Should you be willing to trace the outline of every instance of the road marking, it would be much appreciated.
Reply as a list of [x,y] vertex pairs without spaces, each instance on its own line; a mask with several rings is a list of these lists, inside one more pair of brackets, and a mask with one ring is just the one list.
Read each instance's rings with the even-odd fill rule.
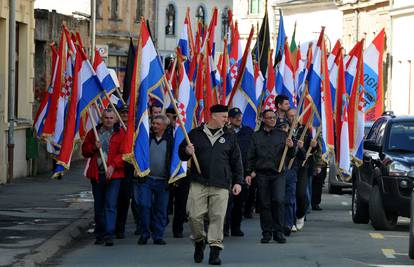
[[384,236],[380,233],[370,233],[368,234],[372,237],[370,238],[377,239],[384,239]]
[[349,215],[353,216],[352,215],[352,211],[349,211]]
[[382,249],[382,252],[386,258],[392,259],[397,258],[393,255],[395,254],[395,250],[393,249]]
[[343,201],[340,203],[344,206],[348,206],[349,205],[348,202],[344,201]]

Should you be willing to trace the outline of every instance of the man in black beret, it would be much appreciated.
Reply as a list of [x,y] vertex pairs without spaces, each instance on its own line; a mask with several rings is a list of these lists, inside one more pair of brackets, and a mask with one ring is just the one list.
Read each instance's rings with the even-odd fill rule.
[[237,138],[234,132],[225,127],[228,117],[228,110],[227,106],[221,105],[215,105],[210,108],[211,117],[207,123],[190,131],[189,136],[191,144],[188,145],[185,140],[181,144],[179,150],[179,155],[181,160],[186,161],[190,160],[194,154],[197,158],[200,166],[201,173],[198,172],[193,160],[188,175],[191,182],[187,205],[189,213],[189,222],[193,239],[195,243],[194,262],[201,263],[204,257],[204,253],[206,234],[204,230],[204,216],[208,215],[209,223],[208,228],[207,241],[210,247],[209,265],[220,265],[221,261],[219,256],[220,252],[223,248],[223,228],[229,195],[229,189],[234,195],[238,195],[241,191],[241,185],[243,182],[243,171],[241,154],[237,142]]
[[[255,190],[255,186],[252,186],[248,189],[246,185],[243,185],[241,194],[234,196],[230,195],[226,218],[226,222],[224,228],[224,235],[227,236],[230,234],[230,228],[231,230],[231,236],[244,236],[241,226],[243,211],[243,207],[247,199],[251,188],[252,195],[249,199],[251,203],[254,197]],[[237,136],[237,140],[241,151],[242,158],[243,168],[245,168],[247,163],[247,154],[253,132],[253,129],[249,127],[242,124],[243,114],[239,108],[235,107],[235,108],[230,109],[228,114],[229,120],[229,127],[234,130]],[[250,202],[248,206],[246,212],[250,214],[252,206]]]

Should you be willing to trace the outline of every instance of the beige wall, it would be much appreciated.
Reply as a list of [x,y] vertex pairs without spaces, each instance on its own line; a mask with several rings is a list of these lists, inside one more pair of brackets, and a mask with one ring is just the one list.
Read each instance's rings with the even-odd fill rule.
[[[33,9],[34,11],[34,0],[16,0],[16,20],[19,24],[19,44],[19,53],[18,92],[17,119],[15,137],[14,170],[14,177],[26,176],[28,172],[27,168],[26,153],[26,139],[25,132],[27,128],[31,127],[32,121],[33,88],[34,76],[33,60],[34,54],[34,26],[35,28]],[[7,79],[8,79],[8,16],[9,12],[8,7],[8,0],[0,0],[0,37],[0,68],[0,183],[6,183],[7,157],[7,104],[8,95],[7,91],[8,85]]]

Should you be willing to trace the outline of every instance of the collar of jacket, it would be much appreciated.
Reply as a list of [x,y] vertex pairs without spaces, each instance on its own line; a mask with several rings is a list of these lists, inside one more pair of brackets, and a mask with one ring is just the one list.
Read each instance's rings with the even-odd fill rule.
[[[114,132],[119,132],[120,130],[120,125],[118,122],[114,124],[113,129]],[[103,127],[103,123],[99,123],[96,127],[97,131],[98,131]]]

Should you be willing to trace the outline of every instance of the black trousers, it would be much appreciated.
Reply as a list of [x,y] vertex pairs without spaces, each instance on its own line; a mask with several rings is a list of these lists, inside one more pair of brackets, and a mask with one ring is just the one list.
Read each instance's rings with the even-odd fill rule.
[[253,212],[253,208],[257,209],[256,210],[256,214],[259,209],[259,202],[257,198],[257,184],[256,179],[252,179],[252,183],[247,189],[247,193],[246,200],[244,206],[244,214],[247,215],[251,214]]
[[269,176],[258,173],[255,179],[257,179],[258,191],[258,198],[260,201],[260,222],[263,236],[268,236],[272,234],[272,232],[283,232],[284,219],[285,199],[285,194],[286,178],[283,174],[279,175]]
[[326,176],[327,172],[327,168],[325,167],[323,167],[321,171],[322,172],[317,175],[315,175],[313,176],[312,185],[312,194],[311,201],[312,207],[319,205],[321,203],[322,189]]
[[298,170],[298,174],[296,188],[296,207],[297,205],[296,216],[298,218],[302,218],[306,215],[306,211],[309,205],[307,197],[307,193],[308,173],[308,167],[306,166],[304,167],[300,167]]
[[248,193],[248,189],[247,187],[243,185],[242,190],[239,195],[235,196],[230,192],[226,215],[224,228],[228,230],[230,227],[232,232],[241,230],[241,225],[243,213],[244,204],[246,201]]
[[173,233],[177,234],[181,234],[183,231],[183,225],[186,220],[186,206],[189,190],[190,183],[187,179],[183,178],[182,180],[178,181],[176,185],[172,185],[170,188],[170,195],[172,195],[171,201],[173,206],[173,222],[172,227]]
[[133,196],[133,187],[132,178],[125,177],[127,178],[121,179],[121,182],[118,197],[117,210],[117,214],[115,232],[117,234],[121,234],[125,232],[125,227],[128,215],[129,208],[131,204],[132,213],[138,230],[139,218],[138,208]]

